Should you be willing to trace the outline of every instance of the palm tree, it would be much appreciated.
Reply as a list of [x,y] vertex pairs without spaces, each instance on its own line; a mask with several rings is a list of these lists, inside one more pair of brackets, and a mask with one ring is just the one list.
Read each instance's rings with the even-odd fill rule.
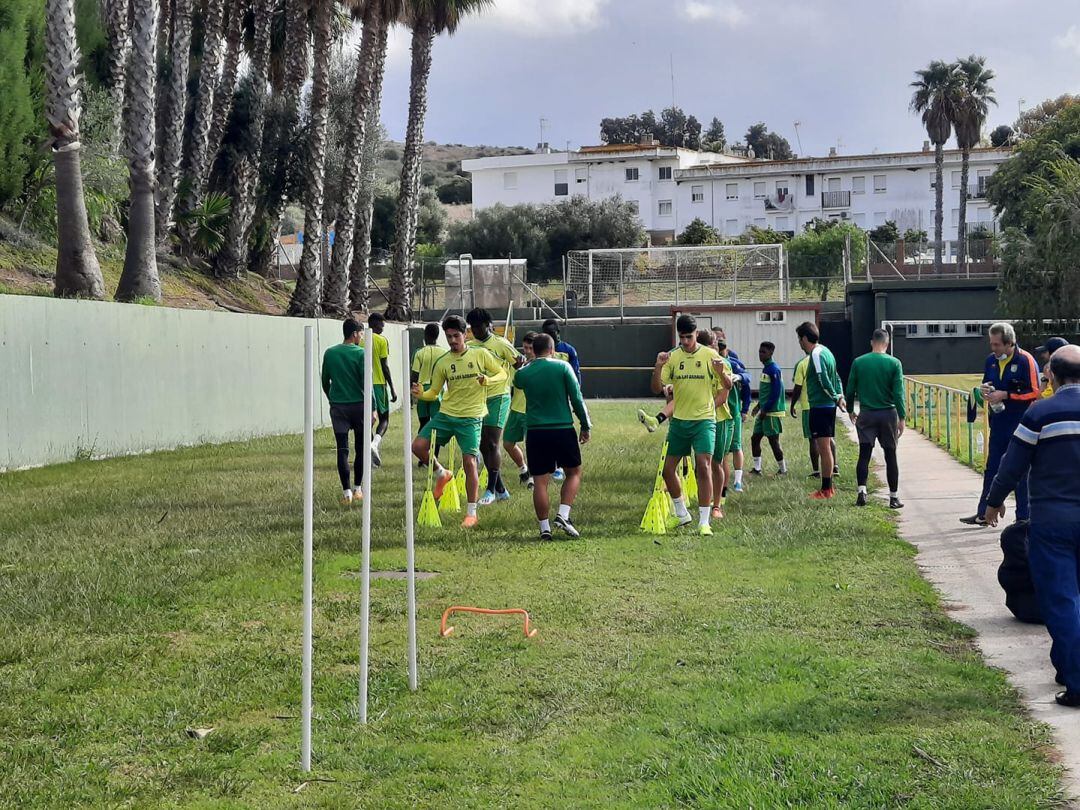
[[108,49],[107,86],[112,105],[113,123],[110,133],[114,135],[114,151],[122,139],[119,134],[122,130],[122,113],[125,94],[126,67],[130,46],[128,32],[128,2],[124,0],[101,0],[100,13],[108,41]]
[[[207,145],[207,158],[206,165],[208,173],[214,157],[218,153],[232,109],[234,100],[239,66],[243,51],[244,19],[251,5],[251,0],[227,0],[228,19],[225,37],[225,51],[223,68],[215,94],[213,111]],[[205,193],[206,178],[202,177],[200,193]]]
[[349,307],[352,312],[368,312],[370,271],[369,265],[372,245],[372,230],[374,213],[375,179],[378,152],[381,144],[380,133],[380,114],[382,73],[380,72],[366,124],[366,133],[359,177],[359,190],[353,239],[354,250],[349,272]]
[[125,145],[129,166],[130,201],[127,238],[124,266],[115,296],[117,300],[126,301],[147,297],[160,301],[161,293],[156,260],[155,214],[155,129],[149,123],[154,121],[155,105],[157,0],[141,0],[132,4],[131,27],[132,48],[128,64],[127,85],[127,101],[124,112],[125,128]]
[[991,84],[996,75],[986,67],[986,58],[973,55],[957,61],[957,68],[961,82],[959,103],[955,112],[954,124],[957,142],[961,151],[962,161],[958,227],[958,268],[962,270],[967,264],[967,206],[970,150],[979,143],[983,126],[988,116],[988,105],[997,104]]
[[179,201],[181,242],[184,249],[190,253],[195,232],[190,213],[200,208],[205,196],[205,184],[212,155],[210,148],[210,133],[216,97],[218,91],[224,42],[223,31],[225,0],[207,0],[203,26],[204,34],[202,55],[190,136],[189,150],[184,172],[187,179],[186,192],[183,198]]
[[47,0],[45,25],[46,45],[45,49],[46,115],[55,164],[57,213],[58,249],[54,291],[57,296],[80,296],[101,299],[105,294],[103,280],[90,234],[82,183],[80,131],[81,100],[80,95],[81,78],[78,72],[80,53],[76,37],[75,13],[73,0]]
[[249,147],[234,163],[231,185],[232,208],[223,248],[217,255],[215,269],[218,275],[237,276],[246,269],[249,233],[256,205],[255,193],[259,170],[260,153],[265,122],[271,25],[278,0],[253,0],[255,33],[250,63],[251,97],[249,115],[250,120],[247,135]]
[[156,215],[156,230],[158,243],[163,245],[167,243],[172,224],[182,157],[183,137],[185,127],[188,92],[187,87],[192,34],[192,0],[174,0],[172,29],[171,27],[169,61],[171,65],[165,103],[160,155],[157,162],[158,174],[158,189]]
[[439,33],[453,33],[466,15],[490,6],[494,0],[413,0],[409,15],[412,29],[412,56],[410,86],[410,101],[396,219],[396,237],[388,296],[387,319],[407,321],[411,315],[412,262],[419,205],[424,121],[427,108],[427,88],[430,71],[434,38]]
[[308,153],[304,162],[305,206],[304,242],[295,286],[287,314],[305,317],[316,317],[320,314],[321,268],[323,257],[323,212],[325,197],[324,173],[326,160],[329,95],[329,76],[335,6],[334,2],[325,0],[316,3],[314,19],[313,75],[310,102],[310,132],[307,145]]
[[952,123],[955,117],[959,92],[959,79],[956,66],[936,59],[925,69],[916,71],[917,80],[910,85],[915,88],[910,105],[911,110],[921,116],[929,138],[935,147],[935,272],[940,274],[942,270],[943,196],[943,147],[951,135]]
[[349,273],[353,258],[355,225],[361,181],[361,172],[366,143],[369,113],[381,92],[381,86],[384,70],[389,27],[402,13],[402,0],[369,0],[358,3],[358,10],[362,10],[363,34],[358,53],[356,76],[353,95],[353,112],[349,129],[346,134],[344,171],[342,176],[341,193],[332,257],[327,275],[324,280],[322,305],[325,313],[343,316],[348,312]]

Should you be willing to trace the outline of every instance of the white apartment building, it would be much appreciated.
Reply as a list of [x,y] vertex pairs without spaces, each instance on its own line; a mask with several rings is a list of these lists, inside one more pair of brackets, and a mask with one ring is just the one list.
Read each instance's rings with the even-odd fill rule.
[[572,196],[583,196],[589,199],[606,199],[618,195],[636,206],[643,225],[655,243],[672,240],[677,233],[681,222],[688,221],[679,210],[677,174],[697,166],[708,164],[715,167],[744,162],[745,158],[726,154],[708,153],[645,142],[640,144],[591,146],[570,152],[544,152],[537,154],[482,158],[463,161],[462,168],[471,174],[474,212],[496,205],[541,204],[568,200]]
[[[573,152],[557,152],[465,160],[462,167],[472,175],[474,211],[495,205],[536,204],[563,201],[575,194],[598,200],[619,195],[637,206],[643,225],[655,245],[671,240],[697,217],[727,236],[736,237],[752,226],[796,233],[815,217],[849,220],[867,230],[893,220],[902,233],[909,229],[924,230],[933,239],[934,206],[934,151],[925,145],[922,151],[768,161],[644,143],[585,147]],[[968,196],[968,227],[981,223],[992,229],[995,225],[992,209],[984,198],[985,183],[994,170],[1011,155],[1009,149],[979,148],[971,151]],[[960,197],[960,151],[946,149],[944,168],[944,239],[956,240]]]

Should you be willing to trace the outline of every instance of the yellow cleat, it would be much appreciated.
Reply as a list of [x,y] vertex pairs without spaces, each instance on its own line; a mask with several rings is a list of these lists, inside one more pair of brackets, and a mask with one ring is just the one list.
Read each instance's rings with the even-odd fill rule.
[[699,536],[712,536],[713,532],[710,525],[699,525]]

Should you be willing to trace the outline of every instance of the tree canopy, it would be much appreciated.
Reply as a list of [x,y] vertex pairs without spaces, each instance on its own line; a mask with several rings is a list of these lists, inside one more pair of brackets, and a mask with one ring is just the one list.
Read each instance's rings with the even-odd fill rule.
[[761,121],[750,126],[745,137],[746,145],[753,150],[755,157],[760,159],[783,160],[792,159],[793,153],[790,144],[786,139],[774,132],[768,131],[766,124]]
[[650,109],[639,115],[635,114],[623,117],[611,117],[602,119],[600,126],[601,141],[606,144],[627,144],[638,143],[644,136],[651,136],[662,145],[698,149],[702,148],[702,125],[695,116],[686,114],[681,108],[672,107],[662,110],[659,117]]

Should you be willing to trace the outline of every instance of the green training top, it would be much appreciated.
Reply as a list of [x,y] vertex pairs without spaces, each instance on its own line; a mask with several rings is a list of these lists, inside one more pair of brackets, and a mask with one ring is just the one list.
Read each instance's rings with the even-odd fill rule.
[[323,389],[331,405],[359,404],[363,402],[364,380],[364,349],[357,344],[343,343],[328,348],[324,354],[321,377]]
[[882,352],[870,352],[859,357],[853,362],[847,385],[847,400],[850,406],[858,399],[864,409],[875,410],[895,407],[900,418],[905,419],[905,387],[902,364],[897,358]]
[[836,406],[843,393],[843,387],[837,371],[835,358],[829,349],[817,343],[809,354],[809,361],[806,378],[806,390],[810,408],[829,406]]
[[571,403],[583,430],[590,430],[589,414],[583,400],[580,388],[571,366],[565,361],[545,357],[536,359],[516,371],[512,386],[524,390],[526,401],[526,422],[529,430],[545,429],[572,428]]

